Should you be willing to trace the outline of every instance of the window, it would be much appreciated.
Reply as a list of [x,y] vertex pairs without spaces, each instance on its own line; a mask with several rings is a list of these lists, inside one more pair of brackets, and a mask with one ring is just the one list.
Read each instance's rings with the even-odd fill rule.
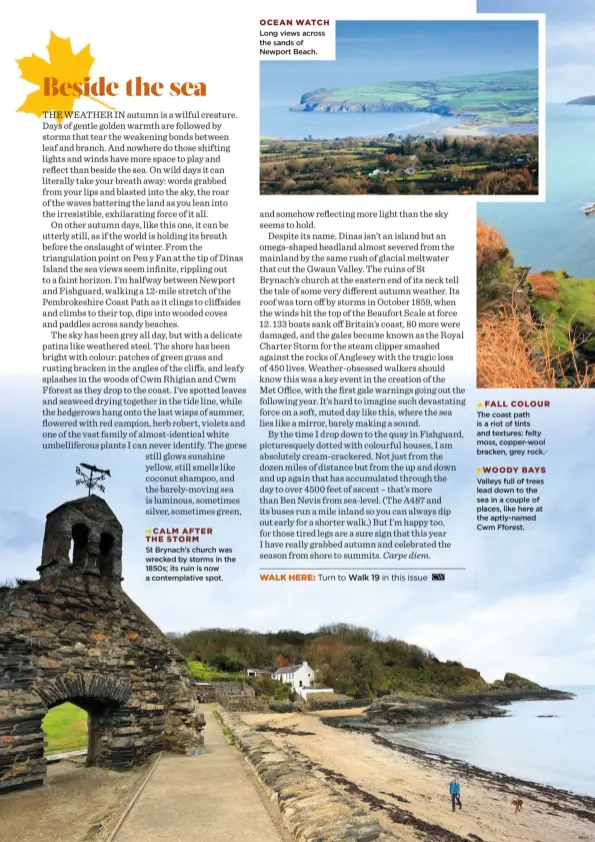
[[74,567],[84,568],[86,562],[88,546],[88,540],[90,532],[89,527],[82,523],[78,523],[73,526],[72,531],[72,563]]
[[112,535],[108,533],[102,533],[100,537],[99,556],[98,563],[100,576],[110,577],[114,575],[114,564],[113,555],[114,539]]

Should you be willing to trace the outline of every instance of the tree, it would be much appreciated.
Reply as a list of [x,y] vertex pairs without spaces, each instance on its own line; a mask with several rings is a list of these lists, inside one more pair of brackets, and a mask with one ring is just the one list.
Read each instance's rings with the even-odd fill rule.
[[536,192],[530,172],[526,169],[521,170],[500,170],[487,173],[478,180],[477,187],[477,193],[485,195],[499,195],[524,194]]
[[348,178],[343,177],[339,178],[336,178],[331,181],[328,192],[332,194],[352,194],[356,192],[353,186],[350,182]]

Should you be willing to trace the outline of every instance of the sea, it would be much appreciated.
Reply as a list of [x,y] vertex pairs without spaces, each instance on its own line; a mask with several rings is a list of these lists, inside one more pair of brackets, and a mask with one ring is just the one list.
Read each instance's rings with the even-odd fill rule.
[[[427,137],[435,137],[441,135],[449,127],[465,121],[461,116],[445,117],[431,113],[417,112],[394,113],[390,112],[370,113],[358,112],[336,113],[291,111],[287,106],[261,104],[260,137],[282,138],[286,140],[321,139],[330,139],[352,137],[383,137],[392,132],[396,137],[412,134]],[[527,124],[519,127],[503,126],[493,126],[483,134],[529,133],[537,132],[537,124]]]
[[576,694],[574,700],[556,701],[532,701],[516,702],[507,707],[509,717],[465,721],[429,727],[421,726],[395,731],[383,731],[382,736],[392,741],[461,760],[484,769],[568,790],[581,795],[595,796],[595,687],[560,687]]
[[448,126],[461,122],[461,117],[442,117],[436,114],[411,112],[405,113],[374,113],[352,112],[345,113],[299,112],[291,111],[287,106],[269,105],[261,105],[260,137],[273,137],[288,140],[301,140],[310,136],[314,139],[330,139],[350,137],[381,137],[391,133],[397,136],[410,134],[414,135],[435,136]]
[[565,270],[571,275],[585,279],[595,279],[595,216],[586,216],[581,211],[582,206],[595,201],[595,167],[593,163],[593,152],[595,148],[595,106],[574,106],[559,104],[549,104],[546,113],[546,203],[509,203],[478,204],[479,217],[498,228],[504,236],[517,264],[529,266],[536,272],[547,270]]

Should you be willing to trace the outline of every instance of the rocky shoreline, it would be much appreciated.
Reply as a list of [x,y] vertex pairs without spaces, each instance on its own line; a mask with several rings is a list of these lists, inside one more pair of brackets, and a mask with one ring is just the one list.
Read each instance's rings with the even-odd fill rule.
[[[373,839],[380,829],[401,842],[533,842],[585,841],[595,839],[595,798],[487,770],[447,756],[395,743],[396,731],[392,729],[343,730],[326,727],[334,717],[328,712],[318,715],[312,713],[276,714],[244,714],[242,718],[253,727],[252,734],[273,743],[277,751],[273,759],[290,765],[292,770],[301,770],[304,786],[312,775],[348,804],[377,821],[375,827],[366,827],[367,839]],[[461,778],[464,792],[462,811],[451,812],[448,784],[454,774]],[[320,825],[307,828],[319,842],[327,842]],[[524,803],[523,815],[518,818],[510,802],[520,798]],[[298,792],[296,780],[290,782],[292,795]],[[279,792],[280,805],[287,796]],[[264,743],[258,742],[258,756]],[[246,743],[246,734],[237,735]]]
[[483,783],[507,796],[529,800],[539,803],[559,812],[566,813],[595,824],[595,797],[576,794],[566,790],[522,779],[502,773],[488,771],[462,760],[400,744],[395,743],[376,733],[371,737],[374,743],[413,758],[432,768],[447,767],[448,773]]
[[401,695],[389,695],[375,699],[360,717],[337,717],[327,723],[334,727],[365,731],[373,731],[384,726],[403,726],[443,724],[467,720],[501,717],[510,715],[506,708],[513,702],[524,701],[571,700],[575,694],[541,687],[511,687],[503,686],[483,692],[458,694],[446,698],[416,697]]

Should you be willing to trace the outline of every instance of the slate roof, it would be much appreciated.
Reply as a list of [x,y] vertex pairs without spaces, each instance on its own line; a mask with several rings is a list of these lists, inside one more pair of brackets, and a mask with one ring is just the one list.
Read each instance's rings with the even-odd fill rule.
[[284,667],[277,669],[273,675],[285,675],[293,673],[297,671],[302,665],[296,665]]

